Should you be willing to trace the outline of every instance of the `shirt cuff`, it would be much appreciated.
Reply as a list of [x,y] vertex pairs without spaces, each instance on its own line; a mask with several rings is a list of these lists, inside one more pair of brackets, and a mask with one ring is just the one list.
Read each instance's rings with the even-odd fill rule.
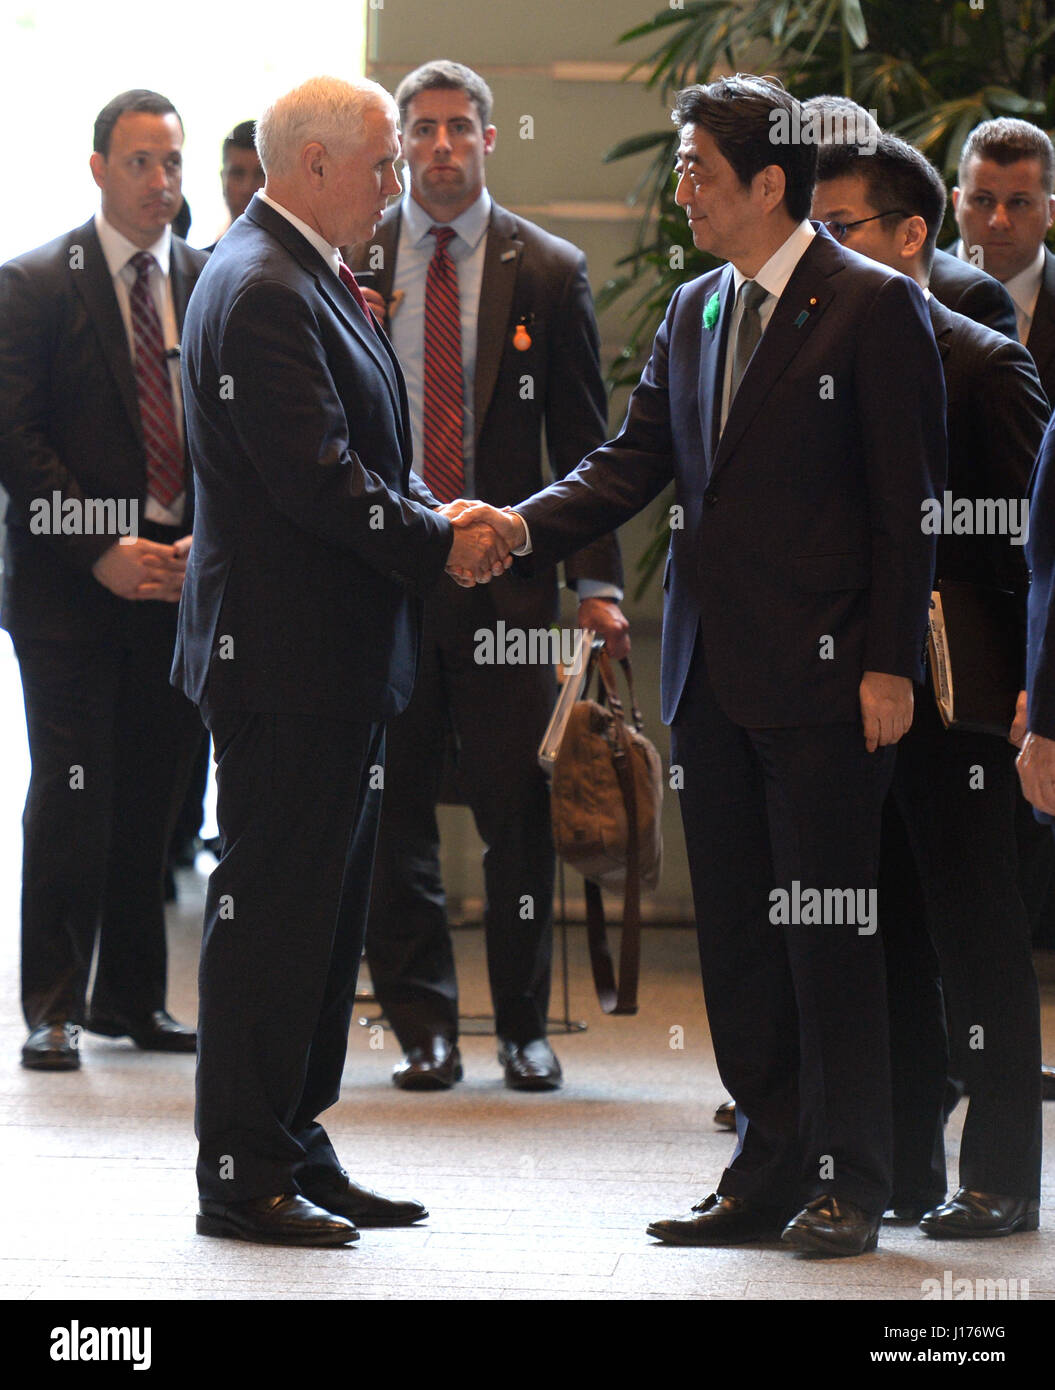
[[507,508],[506,510],[520,521],[524,528],[525,535],[526,539],[524,544],[511,552],[513,556],[518,557],[525,556],[532,553],[532,545],[529,528],[526,522],[522,516],[511,508]]
[[580,578],[574,581],[574,586],[580,602],[588,598],[596,598],[609,599],[617,603],[621,603],[623,596],[623,591],[617,586],[609,582],[585,578]]

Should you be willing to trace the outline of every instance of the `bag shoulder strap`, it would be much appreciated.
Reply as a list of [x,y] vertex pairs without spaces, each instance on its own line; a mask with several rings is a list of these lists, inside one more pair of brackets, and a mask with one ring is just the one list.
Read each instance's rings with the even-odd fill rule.
[[[640,955],[640,899],[641,891],[639,830],[631,745],[620,701],[616,693],[611,661],[603,649],[596,655],[599,681],[613,716],[616,744],[612,756],[627,818],[627,849],[619,980],[617,986],[607,935],[600,887],[590,879],[585,882],[588,945],[596,992],[603,1011],[609,1014],[636,1014]],[[636,721],[640,720],[631,688],[631,703]]]

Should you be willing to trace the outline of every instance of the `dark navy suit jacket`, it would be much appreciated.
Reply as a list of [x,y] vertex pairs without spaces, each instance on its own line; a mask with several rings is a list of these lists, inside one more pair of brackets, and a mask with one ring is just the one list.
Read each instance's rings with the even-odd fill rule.
[[427,508],[436,501],[411,473],[411,441],[403,376],[383,332],[374,332],[348,291],[308,241],[276,211],[256,197],[209,258],[184,322],[182,359],[187,432],[197,489],[194,537],[181,605],[172,681],[194,700],[216,709],[239,709],[373,722],[397,714],[408,701],[415,675],[421,595],[442,575],[451,540],[450,523]]
[[[676,291],[618,437],[584,459],[576,471],[516,508],[530,527],[535,562],[546,563],[627,520],[674,479],[677,504],[667,568],[662,671],[662,718],[673,722],[699,633],[715,697],[729,718],[746,727],[794,726],[860,719],[858,684],[865,669],[920,679],[935,543],[920,527],[925,499],[942,494],[946,465],[945,398],[942,369],[923,295],[915,283],[840,246],[821,227],[794,270],[733,400],[725,430],[717,437],[725,343],[732,305],[733,274],[729,265],[710,272]],[[721,310],[713,329],[704,325],[705,308],[716,294]]]

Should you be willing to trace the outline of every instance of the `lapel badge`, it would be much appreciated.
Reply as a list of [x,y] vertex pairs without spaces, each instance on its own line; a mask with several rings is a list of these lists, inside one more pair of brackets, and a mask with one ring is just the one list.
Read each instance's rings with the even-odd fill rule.
[[809,317],[812,310],[818,302],[816,297],[811,297],[808,308],[801,311],[794,321],[794,326],[798,328],[802,327]]
[[532,345],[532,340],[527,328],[526,323],[528,316],[524,316],[518,322],[515,328],[513,336],[513,345],[515,349],[521,352],[527,351]]
[[717,323],[720,312],[720,291],[715,291],[705,305],[703,316],[704,327],[709,331],[713,331]]

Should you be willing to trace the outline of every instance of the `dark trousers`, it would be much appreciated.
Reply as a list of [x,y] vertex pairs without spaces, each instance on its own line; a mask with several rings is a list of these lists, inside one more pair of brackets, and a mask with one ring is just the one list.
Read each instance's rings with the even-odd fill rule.
[[717,707],[699,646],[672,730],[672,763],[684,770],[680,797],[696,911],[704,993],[719,1074],[737,1104],[740,1142],[716,1189],[786,1218],[815,1196],[828,1192],[877,1214],[886,1208],[891,1186],[891,1129],[888,1037],[883,955],[878,933],[849,922],[776,924],[774,889],[852,889],[857,902],[875,887],[881,810],[892,770],[891,749],[868,755],[859,724],[749,730],[735,724]]
[[42,641],[18,636],[13,640],[22,678],[32,770],[23,819],[22,1002],[30,1029],[48,1021],[84,1022],[86,993],[96,939],[98,954],[91,1009],[95,1014],[137,1020],[166,1004],[166,949],[162,884],[171,828],[204,730],[196,708],[169,684],[177,606],[150,601],[125,605],[120,630],[108,641]]
[[384,754],[383,725],[237,711],[204,711],[215,749],[221,855],[209,880],[200,966],[196,1130],[199,1140],[198,1183],[201,1196],[226,1203],[297,1190],[297,1179],[312,1169],[340,1169],[340,1164],[318,1116],[338,1100],[366,921]]
[[1031,955],[1029,918],[1020,893],[1016,840],[1016,804],[1019,794],[1014,748],[995,736],[944,731],[929,691],[920,689],[913,727],[899,746],[891,796],[905,829],[925,902],[925,916],[897,912],[897,900],[880,899],[894,1019],[896,1078],[912,1067],[908,1083],[895,1079],[895,1088],[909,1091],[897,1120],[901,1139],[896,1189],[915,1192],[936,1186],[933,1169],[922,1162],[941,1134],[945,1069],[941,1049],[935,1045],[941,999],[933,987],[931,952],[920,939],[928,928],[943,981],[954,1073],[966,1083],[969,1100],[960,1149],[959,1183],[969,1189],[1022,1198],[1039,1195],[1041,1152],[1040,1018],[1037,984]]
[[386,782],[366,952],[375,993],[405,1050],[435,1035],[458,1038],[458,990],[440,866],[440,846],[436,814],[452,730],[457,744],[457,784],[484,842],[485,926],[488,972],[498,1035],[521,1043],[545,1035],[550,983],[554,870],[548,787],[537,763],[537,750],[555,699],[555,678],[549,665],[485,665],[476,663],[477,631],[496,628],[493,607],[485,589],[455,590],[448,586],[427,602],[422,655],[413,697],[406,711],[388,725]]

